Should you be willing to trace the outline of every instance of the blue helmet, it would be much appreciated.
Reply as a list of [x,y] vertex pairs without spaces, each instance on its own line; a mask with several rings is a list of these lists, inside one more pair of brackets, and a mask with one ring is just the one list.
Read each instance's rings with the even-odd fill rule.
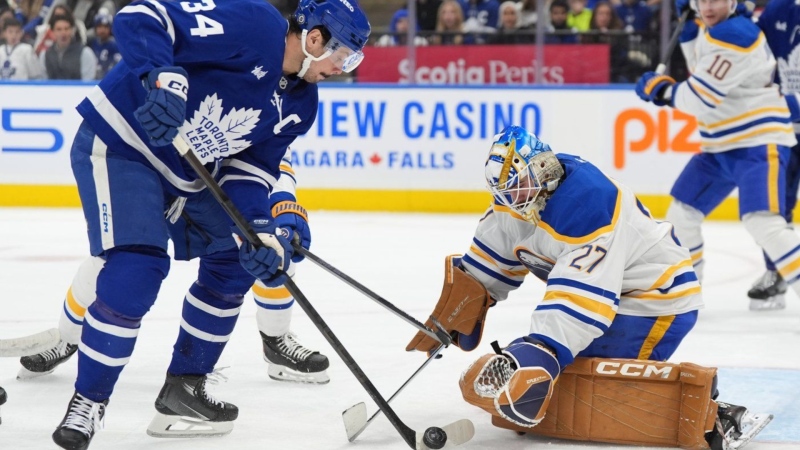
[[539,219],[539,215],[549,197],[556,188],[565,171],[549,146],[541,141],[533,134],[518,126],[509,126],[494,138],[485,166],[485,174],[488,188],[497,202],[510,208],[524,219],[535,224]]
[[347,54],[346,59],[342,65],[342,71],[351,72],[364,59],[361,51],[367,42],[371,31],[371,27],[365,14],[358,4],[356,0],[300,0],[293,17],[305,32],[309,31],[318,26],[324,27],[331,35],[331,40],[327,45],[332,54],[343,46],[353,52]]

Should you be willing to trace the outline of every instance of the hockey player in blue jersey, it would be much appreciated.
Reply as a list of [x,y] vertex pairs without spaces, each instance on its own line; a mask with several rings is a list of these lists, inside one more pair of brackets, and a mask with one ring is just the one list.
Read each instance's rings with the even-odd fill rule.
[[[307,248],[311,237],[303,208],[288,199],[271,196],[287,147],[310,127],[316,116],[318,98],[315,83],[338,73],[351,71],[364,59],[361,50],[369,37],[370,25],[356,1],[302,0],[288,24],[270,4],[261,0],[242,0],[185,2],[148,0],[131,3],[115,16],[114,33],[123,58],[77,108],[84,119],[74,140],[71,157],[87,223],[91,255],[105,257],[105,264],[97,278],[95,300],[86,312],[79,346],[76,391],[53,438],[61,448],[86,449],[103,417],[118,377],[131,356],[142,319],[155,300],[169,267],[167,242],[173,229],[163,215],[166,209],[177,215],[184,197],[194,226],[183,230],[189,242],[176,250],[176,257],[200,257],[199,276],[185,297],[180,330],[164,385],[155,402],[157,413],[147,432],[166,437],[175,429],[220,434],[229,433],[239,411],[234,405],[212,398],[206,390],[206,381],[234,327],[244,295],[257,277],[268,286],[281,285],[299,260],[289,241],[296,239]],[[171,143],[182,138],[209,168],[242,214],[249,220],[266,246],[257,250],[245,242],[238,249],[230,231],[231,222]],[[178,426],[183,415],[193,422]]]
[[[267,375],[274,380],[306,383],[325,384],[330,380],[327,371],[329,364],[328,358],[319,352],[307,348],[300,343],[290,328],[294,299],[284,286],[270,287],[257,280],[251,289],[257,306],[256,321],[262,341],[262,355],[268,366]],[[103,256],[94,256],[86,259],[80,266],[63,300],[58,327],[61,339],[56,345],[37,354],[20,358],[21,367],[17,376],[17,380],[28,380],[50,374],[59,366],[71,358],[77,351],[86,310],[96,299],[96,280],[105,263]],[[183,260],[201,252],[207,240],[196,226],[193,212],[193,205],[207,200],[201,197],[188,199],[188,207],[169,215],[170,231],[178,257]],[[271,198],[296,203],[295,191],[296,183],[290,159],[287,155],[280,164],[281,175],[271,192]],[[292,219],[292,215],[284,214],[277,217],[278,223]],[[186,247],[193,245],[201,247],[191,250]]]
[[[768,45],[777,60],[776,82],[790,105],[797,102],[800,95],[800,3],[794,0],[770,0],[758,18],[757,24],[764,34]],[[784,309],[787,283],[776,269],[774,264],[765,254],[766,271],[754,284],[747,294],[750,299],[750,309],[754,311]],[[786,207],[784,216],[790,224],[793,219],[793,210],[797,202],[797,195],[800,184],[800,144],[791,148],[786,174]],[[800,122],[793,123],[796,138],[800,141]]]
[[[691,7],[699,19],[688,20],[681,35],[682,49],[692,76],[678,84],[671,77],[650,72],[643,75],[636,86],[636,93],[644,100],[660,106],[671,106],[696,116],[701,138],[701,153],[694,155],[676,181],[671,191],[673,200],[666,217],[674,226],[681,243],[689,249],[698,275],[702,277],[704,263],[701,224],[705,217],[727,197],[735,187],[739,190],[739,215],[749,233],[776,264],[777,269],[796,291],[800,291],[800,237],[789,227],[783,215],[785,211],[786,172],[791,147],[797,144],[791,122],[800,116],[800,109],[792,98],[782,96],[772,79],[776,62],[765,41],[764,34],[750,19],[736,15],[736,0],[691,0]],[[689,7],[689,0],[677,0],[678,12]]]
[[[669,223],[655,220],[630,189],[605,175],[595,166],[577,156],[554,153],[549,146],[521,127],[511,126],[496,135],[485,165],[486,182],[494,200],[479,223],[467,253],[447,257],[445,287],[431,317],[454,336],[454,344],[466,352],[476,348],[481,339],[490,303],[501,309],[511,293],[520,286],[529,272],[546,283],[545,296],[534,306],[529,331],[502,350],[494,344],[495,353],[482,356],[465,371],[459,382],[465,400],[491,413],[493,425],[548,436],[615,443],[721,449],[723,439],[714,422],[726,437],[741,444],[753,437],[772,417],[752,414],[743,407],[715,401],[715,370],[684,363],[675,374],[676,365],[666,362],[692,328],[703,305],[700,286],[688,250],[680,246]],[[431,352],[438,343],[419,332],[405,349]],[[689,391],[676,390],[679,372],[696,383]],[[656,371],[657,378],[641,374]]]

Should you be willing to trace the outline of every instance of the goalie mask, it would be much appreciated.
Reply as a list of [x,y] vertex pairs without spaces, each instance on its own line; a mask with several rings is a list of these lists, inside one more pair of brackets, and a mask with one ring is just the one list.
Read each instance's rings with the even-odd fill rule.
[[[358,4],[357,0],[301,0],[293,17],[303,30],[301,37],[302,43],[302,49],[306,57],[297,76],[302,77],[312,62],[331,58],[337,68],[346,73],[352,72],[363,60],[364,56],[362,50],[368,39],[371,31],[371,27],[365,14]],[[306,49],[306,37],[309,31],[317,27],[323,27],[331,36],[325,47],[325,52],[319,57],[312,56]]]
[[533,134],[518,126],[509,126],[495,137],[485,167],[487,186],[497,203],[507,206],[527,221],[535,225],[540,219],[540,214],[544,207],[548,198],[552,195],[564,173],[563,168],[549,146],[541,141]]

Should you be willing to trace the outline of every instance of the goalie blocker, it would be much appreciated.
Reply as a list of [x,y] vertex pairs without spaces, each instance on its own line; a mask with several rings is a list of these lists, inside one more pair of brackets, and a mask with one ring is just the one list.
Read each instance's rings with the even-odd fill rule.
[[[521,432],[564,439],[618,444],[679,447],[689,449],[737,449],[742,447],[770,422],[772,415],[752,414],[743,407],[716,402],[716,368],[709,368],[690,363],[672,363],[644,360],[589,358],[579,357],[553,380],[535,371],[519,373],[515,369],[509,372],[498,360],[506,358],[514,343],[501,354],[484,355],[464,372],[460,384],[465,401],[492,413],[492,425]],[[530,410],[530,402],[541,407],[526,424],[518,419]],[[533,395],[525,392],[525,386],[548,394],[532,402]]]
[[[445,261],[445,280],[441,295],[430,317],[425,323],[427,327],[434,330],[441,326],[451,335],[453,344],[465,351],[470,351],[477,347],[481,339],[486,316],[491,299],[485,287],[477,280],[461,268],[461,255],[448,255]],[[420,331],[414,337],[406,347],[406,351],[412,351],[416,350],[429,353],[439,346],[439,342]]]

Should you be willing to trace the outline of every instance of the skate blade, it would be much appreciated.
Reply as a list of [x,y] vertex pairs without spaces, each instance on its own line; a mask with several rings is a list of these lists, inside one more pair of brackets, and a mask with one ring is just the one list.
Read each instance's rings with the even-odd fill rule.
[[734,440],[730,440],[726,448],[732,450],[737,450],[742,448],[745,446],[770,423],[773,418],[772,414],[760,413],[762,414],[754,414],[749,420],[740,437]]
[[16,378],[16,379],[20,381],[24,381],[33,379],[37,378],[53,373],[55,369],[49,371],[41,372],[34,372],[27,369],[21,366]]
[[290,369],[284,366],[268,363],[268,376],[272,379],[278,381],[284,381],[309,384],[327,384],[330,380],[327,371],[308,373],[301,372]]
[[162,438],[191,438],[221,436],[231,433],[233,426],[233,421],[223,422],[213,422],[182,416],[173,416],[156,413],[147,430],[147,434],[153,437]]
[[[474,437],[475,431],[473,423],[467,419],[462,419],[442,427],[447,436],[447,439],[443,448],[452,448],[463,444],[469,441]],[[416,450],[432,450],[424,444],[423,438],[425,429],[422,431],[416,433]]]
[[777,295],[766,300],[750,299],[749,309],[752,311],[769,311],[782,310],[786,308],[785,299],[783,295]]

